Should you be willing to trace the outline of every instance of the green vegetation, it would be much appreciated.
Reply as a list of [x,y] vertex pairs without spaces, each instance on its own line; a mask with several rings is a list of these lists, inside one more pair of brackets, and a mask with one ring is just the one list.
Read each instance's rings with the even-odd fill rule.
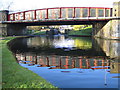
[[46,31],[38,31],[34,33],[32,34],[34,35],[45,35],[46,33]]
[[15,58],[11,51],[10,52],[7,46],[7,42],[11,41],[9,40],[16,38],[14,37],[8,37],[3,40],[0,40],[0,49],[2,49],[2,53],[0,53],[0,56],[2,56],[0,60],[1,63],[2,61],[2,81],[1,85],[2,83],[2,88],[57,88],[55,87],[44,79],[39,76],[26,68],[25,68],[21,66],[17,63]]
[[76,31],[81,29],[85,27],[85,25],[72,25],[74,31],[75,30]]
[[92,47],[92,41],[90,37],[76,37],[78,38],[74,37],[73,37],[75,45],[78,49],[85,49],[83,50],[87,49],[91,49]]
[[[85,36],[91,36],[92,34],[92,26],[90,25],[72,25],[70,26],[73,30],[69,32],[69,35],[75,35],[78,36],[76,35]],[[27,34],[36,35],[45,35],[46,34],[46,30],[48,30],[49,32],[50,27],[48,26],[32,26],[28,27],[28,29]],[[57,27],[55,28],[60,28],[60,26],[54,26],[54,28]],[[65,30],[65,28],[68,29],[68,27],[63,27]],[[70,28],[70,30],[71,30],[71,29]]]
[[90,26],[88,27],[87,27],[83,29],[77,30],[78,31],[74,30],[70,31],[69,34],[70,35],[79,35],[83,36],[81,35],[86,36],[91,36],[92,34],[92,27]]
[[45,35],[46,33],[46,31],[34,30],[27,30],[27,34],[36,35]]

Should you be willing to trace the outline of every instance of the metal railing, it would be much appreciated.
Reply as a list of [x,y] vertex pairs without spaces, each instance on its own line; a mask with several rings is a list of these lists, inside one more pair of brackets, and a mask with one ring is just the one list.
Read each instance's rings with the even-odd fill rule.
[[49,8],[41,9],[31,10],[19,12],[15,13],[9,14],[8,21],[18,21],[23,20],[21,21],[26,20],[57,20],[66,19],[64,20],[71,19],[103,19],[107,18],[112,17],[112,8],[95,7],[60,7],[58,8]]

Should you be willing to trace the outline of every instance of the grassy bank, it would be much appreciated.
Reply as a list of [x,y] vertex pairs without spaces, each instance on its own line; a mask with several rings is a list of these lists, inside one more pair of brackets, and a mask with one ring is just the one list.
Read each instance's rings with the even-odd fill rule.
[[28,30],[27,33],[29,35],[45,35],[46,33],[46,31],[34,30]]
[[34,35],[45,35],[46,33],[46,31],[38,31],[34,33],[32,34]]
[[91,36],[92,34],[92,28],[90,27],[85,28],[80,30],[76,30],[78,31],[73,30],[69,32],[69,35],[74,35],[87,36]]
[[16,61],[16,60],[11,51],[8,50],[7,43],[8,42],[14,38],[15,37],[8,37],[3,40],[0,40],[0,48],[2,48],[2,53],[0,53],[0,56],[2,56],[1,60],[0,58],[0,63],[2,60],[2,81],[1,85],[2,83],[2,88],[56,88],[51,84],[47,82],[47,81],[31,71],[26,68],[20,66]]

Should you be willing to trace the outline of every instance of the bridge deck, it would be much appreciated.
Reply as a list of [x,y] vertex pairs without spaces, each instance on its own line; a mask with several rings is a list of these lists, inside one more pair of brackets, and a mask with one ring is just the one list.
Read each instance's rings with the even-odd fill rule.
[[102,17],[103,18],[72,18],[64,19],[66,18],[58,19],[48,19],[34,20],[35,19],[31,20],[23,20],[9,21],[2,21],[2,23],[13,24],[23,24],[28,26],[35,25],[77,25],[82,24],[80,25],[85,24],[86,24],[90,25],[96,22],[104,22],[102,21],[106,22],[112,19],[111,17],[106,18]]

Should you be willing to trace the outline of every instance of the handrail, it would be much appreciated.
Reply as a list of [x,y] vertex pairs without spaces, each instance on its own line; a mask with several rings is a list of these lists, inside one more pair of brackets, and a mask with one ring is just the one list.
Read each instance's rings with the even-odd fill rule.
[[55,8],[47,8],[41,9],[31,10],[19,12],[9,14],[8,19],[8,21],[12,21],[25,20],[34,20],[38,19],[36,20],[41,19],[53,19],[57,18],[55,19],[66,18],[76,18],[80,17],[78,18],[89,17],[112,17],[111,12],[112,12],[112,8],[98,7],[57,7]]

